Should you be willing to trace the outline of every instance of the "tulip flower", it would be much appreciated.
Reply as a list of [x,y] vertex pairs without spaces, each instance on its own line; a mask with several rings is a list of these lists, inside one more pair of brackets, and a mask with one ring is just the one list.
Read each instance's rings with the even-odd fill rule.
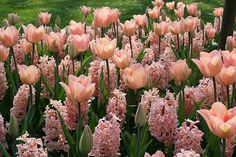
[[186,62],[186,60],[179,60],[176,62],[171,62],[170,73],[172,79],[174,80],[177,85],[179,85],[183,82],[186,81],[191,73],[191,69],[188,66]]
[[26,55],[31,53],[33,50],[32,44],[30,43],[25,39],[23,39],[20,45],[21,52],[22,52]]
[[212,132],[212,133],[221,138],[229,138],[236,134],[236,109],[235,107],[231,109],[227,110],[226,106],[223,104],[219,102],[214,102],[216,103],[213,103],[211,108],[210,110],[204,109],[199,110],[197,111],[205,120],[209,128]]
[[180,8],[178,9],[174,9],[174,12],[177,18],[180,18],[184,16],[184,9]]
[[41,26],[38,28],[37,28],[33,25],[32,24],[28,24],[27,27],[23,25],[23,27],[22,25],[24,31],[26,40],[31,43],[36,44],[40,41],[41,41],[45,33],[45,30],[43,26]]
[[106,60],[112,57],[114,54],[116,47],[116,39],[110,40],[107,38],[101,38],[97,40],[95,45],[95,49],[96,55],[100,58],[104,60]]
[[110,16],[110,22],[113,23],[114,23],[119,19],[120,13],[118,9],[111,9]]
[[61,52],[63,50],[65,41],[65,34],[63,33],[58,33],[52,32],[48,35],[46,35],[45,40],[48,47],[50,51],[55,52]]
[[83,52],[84,52],[89,48],[90,38],[88,34],[84,34],[80,35],[70,35],[69,38],[69,42],[73,44],[75,49],[78,53]]
[[97,27],[104,28],[108,27],[111,23],[110,19],[111,9],[108,7],[102,7],[104,8],[96,9],[94,11],[94,25]]
[[10,26],[5,29],[0,29],[0,42],[6,47],[12,47],[17,44],[19,37],[19,33],[15,26]]
[[28,66],[24,65],[18,65],[19,71],[19,75],[22,82],[23,83],[29,85],[33,84],[39,81],[41,74],[40,70],[35,66],[33,65]]
[[227,67],[232,66],[236,66],[236,49],[234,49],[234,50],[230,52],[228,51],[221,51],[223,58],[224,66]]
[[117,50],[114,56],[114,59],[117,67],[121,68],[119,69],[124,69],[130,65],[131,63],[131,56],[124,50]]
[[70,34],[76,35],[80,35],[84,34],[84,28],[85,26],[83,25],[86,25],[80,22],[78,23],[73,20],[71,20],[70,23],[69,28],[68,26]]
[[153,6],[162,7],[163,7],[164,3],[164,1],[162,0],[156,0],[152,1]]
[[142,15],[134,15],[133,17],[136,22],[136,24],[140,27],[144,29],[146,25],[147,27],[148,23],[148,22],[146,14]]
[[49,23],[51,19],[51,14],[50,14],[47,12],[41,12],[38,14],[38,18],[39,20],[42,25],[46,25],[49,24]]
[[81,75],[78,77],[71,75],[69,75],[68,80],[68,85],[62,82],[60,82],[61,86],[65,89],[67,97],[72,101],[75,102],[81,102],[79,103],[85,102],[89,100],[93,94],[95,89],[95,83],[91,83],[91,77],[89,76],[87,77],[83,75]]
[[89,7],[82,5],[84,6],[80,7],[82,13],[85,17],[91,13],[91,7]]
[[152,9],[149,9],[147,10],[150,18],[154,20],[159,18],[160,14],[160,9],[162,9],[156,6]]
[[173,2],[168,2],[167,1],[166,6],[168,10],[173,10],[175,6],[175,1],[171,1]]
[[226,42],[226,48],[231,51],[235,48],[236,48],[236,41],[234,37],[230,36],[228,36]]
[[130,66],[124,69],[123,79],[124,79],[126,85],[131,89],[138,90],[136,89],[142,88],[146,85],[147,81],[147,72],[145,68],[140,64],[139,63],[137,64],[133,64]]
[[216,81],[221,85],[232,85],[236,80],[236,70],[235,66],[231,66],[227,67],[223,67],[220,72],[216,77]]
[[195,16],[197,14],[198,8],[197,3],[193,3],[191,4],[186,6],[187,10],[187,11],[190,15]]
[[7,60],[9,53],[9,48],[4,47],[6,46],[0,45],[0,62],[3,62]]
[[208,39],[213,39],[214,38],[217,31],[211,24],[206,24],[205,27],[205,32],[207,36]]
[[135,21],[136,20],[129,20],[131,21],[127,20],[126,20],[124,24],[121,24],[121,27],[124,32],[125,36],[129,37],[133,37],[131,36],[135,35],[135,33],[138,27]]
[[222,7],[218,7],[220,8],[215,8],[213,12],[214,16],[217,17],[223,16],[223,14],[224,8]]
[[10,25],[15,25],[19,20],[19,16],[18,15],[14,13],[12,13],[8,14],[7,22],[8,21]]
[[184,31],[187,32],[191,32],[195,31],[195,30],[197,27],[198,22],[198,18],[189,16],[190,17],[187,17],[184,21]]

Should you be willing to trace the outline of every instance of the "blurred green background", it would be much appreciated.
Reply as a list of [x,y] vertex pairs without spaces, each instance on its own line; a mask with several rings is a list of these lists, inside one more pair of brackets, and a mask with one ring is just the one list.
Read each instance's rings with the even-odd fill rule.
[[[120,9],[121,13],[121,21],[132,18],[132,15],[137,14],[142,14],[146,11],[147,6],[152,7],[151,0],[0,0],[0,21],[7,17],[7,14],[12,12],[17,13],[20,17],[20,21],[22,24],[29,23],[35,23],[35,20],[38,13],[46,11],[53,14],[53,18],[55,18],[57,14],[61,16],[63,26],[67,25],[71,19],[78,21],[82,20],[82,16],[80,12],[80,6],[84,5],[89,6],[94,8],[98,8],[103,6],[107,6]],[[197,2],[202,11],[202,16],[204,20],[209,21],[213,20],[212,12],[215,7],[223,6],[223,0],[184,0],[181,2],[188,3]]]

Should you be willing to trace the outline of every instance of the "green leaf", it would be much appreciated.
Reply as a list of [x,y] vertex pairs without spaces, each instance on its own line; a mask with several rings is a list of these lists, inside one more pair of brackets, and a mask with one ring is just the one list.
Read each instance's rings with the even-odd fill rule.
[[6,150],[2,144],[0,142],[0,151],[3,155],[5,157],[12,157],[10,155]]
[[145,51],[141,51],[138,55],[138,57],[136,59],[137,63],[141,63],[142,60],[145,54],[146,54]]
[[194,99],[193,101],[195,105],[193,109],[190,113],[188,117],[188,119],[189,119],[193,120],[196,115],[198,109],[199,111],[200,108],[203,104],[207,97],[202,98],[199,102],[196,102]]
[[137,142],[137,138],[136,134],[132,134],[130,146],[130,157],[135,157],[136,146]]
[[[86,57],[85,58],[83,61],[83,64],[84,70],[87,66],[88,68],[89,63],[92,61],[93,55]],[[76,74],[74,75],[79,76],[81,73],[81,69],[79,68],[76,72]]]
[[121,134],[121,138],[126,150],[128,154],[129,157],[130,155],[130,144],[131,134],[130,136],[129,132],[125,131],[125,132]]
[[151,139],[144,147],[140,147],[142,148],[138,151],[138,157],[143,157],[144,154],[149,145],[153,142],[152,141]]
[[99,87],[100,91],[101,90],[103,98],[105,99],[103,100],[107,100],[108,94],[106,87],[105,88],[104,76],[103,69],[100,74]]

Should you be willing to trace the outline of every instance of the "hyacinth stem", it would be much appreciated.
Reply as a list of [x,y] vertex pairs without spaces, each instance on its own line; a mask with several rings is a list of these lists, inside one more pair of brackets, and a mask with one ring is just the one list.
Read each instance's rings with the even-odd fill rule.
[[177,48],[178,54],[180,50],[179,39],[179,34],[177,34]]
[[226,85],[227,99],[227,106],[229,110],[231,107],[232,107],[230,102],[230,98],[229,85]]
[[81,67],[81,74],[85,73],[84,72],[83,63],[83,53],[80,53],[80,57]]
[[11,139],[13,140],[12,143],[12,147],[13,157],[17,156],[16,155],[16,139],[15,138]]
[[32,51],[31,64],[32,66],[34,64],[34,60],[35,50],[35,44],[33,42],[32,47]]
[[131,37],[129,37],[129,41],[131,50],[131,58],[133,58],[133,50]]
[[140,137],[141,127],[139,126],[137,126],[137,143],[135,151],[135,156],[138,156],[138,150],[140,143]]
[[108,98],[109,100],[110,92],[110,77],[109,64],[108,59],[106,59],[107,75],[108,79],[108,85],[107,90],[108,94]]
[[215,77],[212,77],[213,81],[214,93],[214,102],[217,102],[217,95],[216,82]]
[[161,36],[159,34],[159,38],[158,43],[159,41],[158,45],[158,49],[157,60],[155,61],[158,61],[160,55],[161,45]]
[[221,157],[225,157],[226,145],[226,139],[222,139],[222,146]]
[[[14,64],[16,72],[16,76],[17,74],[16,79],[16,88],[18,89],[20,85],[20,80],[18,79],[20,79],[19,75],[18,70],[16,59],[14,53],[13,47],[10,47],[10,52],[13,57]],[[11,61],[10,59],[9,61]]]
[[77,154],[79,154],[79,146],[78,148],[80,139],[82,132],[82,124],[81,109],[81,103],[78,103],[78,123],[76,133],[77,139],[76,143],[77,141],[77,147],[76,148],[77,150]]
[[232,90],[231,103],[231,107],[234,107],[233,103],[234,105],[234,101],[235,89],[235,83],[233,83],[232,87],[233,85]]

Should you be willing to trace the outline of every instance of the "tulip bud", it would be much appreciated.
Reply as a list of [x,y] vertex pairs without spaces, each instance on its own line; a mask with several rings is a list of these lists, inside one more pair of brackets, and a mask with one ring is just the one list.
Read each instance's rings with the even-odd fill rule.
[[54,29],[55,32],[60,32],[61,31],[59,27],[57,27],[59,26],[55,24]]
[[19,20],[19,19],[18,15],[14,13],[10,13],[9,15],[8,13],[8,19],[7,19],[10,25],[15,25]]
[[143,127],[145,124],[147,119],[146,118],[146,114],[144,110],[142,105],[140,103],[136,111],[135,120],[135,124],[140,127]]
[[93,146],[93,138],[91,130],[89,126],[87,125],[86,125],[81,136],[79,143],[79,149],[82,154],[82,155],[86,155],[86,157],[91,150]]
[[42,25],[38,17],[36,17],[36,21],[35,25],[36,27],[40,27]]
[[11,138],[16,138],[17,134],[18,134],[19,128],[17,120],[14,115],[11,115],[10,117],[10,121],[8,130],[8,134],[9,134]]
[[59,28],[61,25],[61,19],[59,15],[57,15],[55,21],[55,26],[56,24]]
[[163,9],[161,12],[161,15],[162,21],[166,21],[166,13]]
[[7,19],[4,19],[3,22],[3,26],[5,27],[9,27],[10,25]]
[[77,53],[76,54],[76,50],[73,44],[71,44],[73,43],[69,44],[68,49],[68,53],[71,58],[74,58],[75,57]]

